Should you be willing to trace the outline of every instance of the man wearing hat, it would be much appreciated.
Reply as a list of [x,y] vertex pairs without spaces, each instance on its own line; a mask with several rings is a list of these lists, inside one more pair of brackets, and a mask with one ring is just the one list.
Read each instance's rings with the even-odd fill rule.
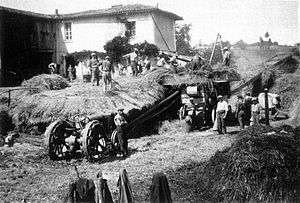
[[128,142],[126,136],[126,134],[124,132],[124,127],[126,126],[127,122],[125,118],[124,117],[124,109],[120,108],[119,108],[117,113],[115,117],[114,118],[114,122],[116,126],[117,133],[117,137],[119,142],[121,152],[124,158],[125,157],[126,157],[128,153]]
[[240,129],[240,130],[244,129],[244,120],[245,112],[245,108],[243,100],[243,97],[240,95],[238,95],[238,100],[236,104],[236,113],[235,115],[238,120],[239,125]]
[[88,67],[90,68],[92,75],[91,79],[92,85],[93,87],[94,85],[95,81],[98,87],[99,85],[99,74],[100,72],[99,67],[101,64],[97,58],[96,54],[94,53],[92,53],[91,56],[92,58],[90,59]]
[[132,69],[133,73],[133,76],[137,76],[138,72],[138,67],[137,69],[138,63],[138,49],[136,48],[134,48],[134,53],[133,51],[130,55],[130,65]]
[[228,103],[222,98],[224,97],[220,95],[216,98],[218,98],[217,109],[216,108],[217,116],[217,126],[219,134],[226,134],[227,132],[226,130],[225,119],[227,115],[228,109]]
[[104,82],[104,92],[108,92],[107,91],[112,89],[112,77],[111,73],[113,70],[112,65],[110,61],[110,57],[108,56],[106,56],[101,68],[103,80]]
[[223,62],[224,65],[229,67],[230,65],[230,55],[231,55],[229,51],[228,47],[224,47],[223,51],[224,50],[225,51],[224,55],[223,59],[224,57]]
[[258,102],[258,98],[256,97],[257,98],[252,98],[251,113],[251,115],[252,125],[259,124],[259,120],[261,116],[260,113],[262,107],[261,106]]

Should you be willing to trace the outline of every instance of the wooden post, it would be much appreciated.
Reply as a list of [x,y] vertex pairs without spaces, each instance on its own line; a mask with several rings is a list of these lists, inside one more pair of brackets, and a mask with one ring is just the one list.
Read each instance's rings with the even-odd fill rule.
[[266,88],[264,89],[265,95],[265,123],[268,127],[270,125],[269,120],[269,111],[268,96],[268,89]]
[[11,90],[9,88],[8,93],[8,106],[10,106],[11,96]]
[[211,56],[209,61],[209,65],[210,65],[212,60],[215,49],[219,36],[219,34],[218,32],[216,40],[214,44]]

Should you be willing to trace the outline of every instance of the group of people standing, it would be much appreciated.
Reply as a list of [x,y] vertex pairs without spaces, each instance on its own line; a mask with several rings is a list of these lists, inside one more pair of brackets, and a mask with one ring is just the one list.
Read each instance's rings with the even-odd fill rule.
[[91,80],[92,86],[96,85],[99,86],[100,74],[101,72],[104,84],[104,92],[108,92],[107,91],[112,89],[112,76],[113,68],[111,60],[109,56],[106,56],[104,61],[99,61],[95,53],[92,53],[91,56],[88,66],[91,72]]
[[[240,130],[244,129],[247,124],[247,126],[252,125],[259,124],[261,117],[261,112],[262,108],[258,101],[258,97],[252,97],[251,98],[250,93],[247,93],[244,99],[242,95],[238,95],[238,99],[235,105],[235,118],[237,119]],[[231,112],[231,108],[223,97],[223,96],[220,95],[217,97],[218,101],[216,111],[216,117],[214,129],[219,130],[217,131],[221,134],[225,134],[227,133],[226,128],[226,123],[225,121],[228,116]]]

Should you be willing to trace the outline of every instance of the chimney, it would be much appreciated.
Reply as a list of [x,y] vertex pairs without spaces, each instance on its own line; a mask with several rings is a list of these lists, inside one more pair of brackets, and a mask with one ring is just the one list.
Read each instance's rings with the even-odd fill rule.
[[59,9],[55,9],[55,15],[59,15],[58,10]]

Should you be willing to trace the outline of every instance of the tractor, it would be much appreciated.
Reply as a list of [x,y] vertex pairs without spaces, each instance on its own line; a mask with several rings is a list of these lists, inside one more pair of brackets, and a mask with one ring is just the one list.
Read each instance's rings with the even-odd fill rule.
[[82,115],[77,114],[72,119],[60,120],[55,121],[48,126],[45,132],[45,145],[46,151],[52,160],[56,160],[63,159],[80,154],[86,157],[90,161],[100,160],[102,158],[107,156],[110,152],[109,146],[111,141],[107,139],[107,134],[105,129],[101,122],[92,119]]

